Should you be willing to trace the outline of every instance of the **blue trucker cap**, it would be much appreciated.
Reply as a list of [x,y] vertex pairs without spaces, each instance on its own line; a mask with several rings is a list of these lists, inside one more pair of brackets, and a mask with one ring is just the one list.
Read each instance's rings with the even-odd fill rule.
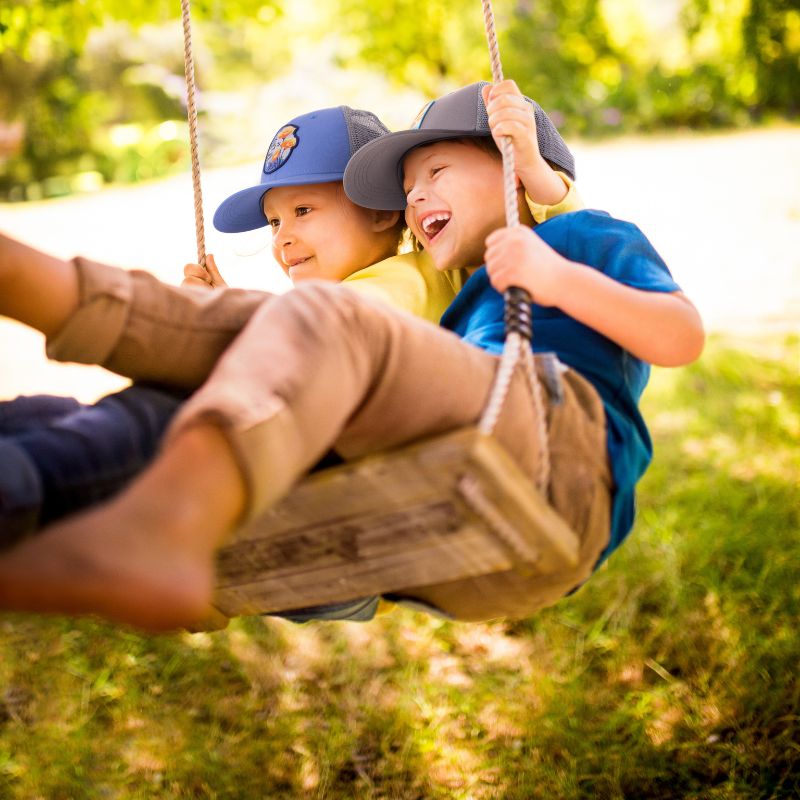
[[346,165],[353,154],[365,144],[389,132],[388,128],[372,113],[343,106],[314,111],[294,118],[280,128],[269,145],[258,184],[237,192],[221,203],[214,214],[213,225],[222,232],[243,232],[266,226],[267,220],[263,211],[263,197],[270,189],[278,187],[342,181]]
[[[407,204],[403,186],[402,160],[409,151],[422,145],[450,139],[491,136],[487,112],[480,92],[486,81],[469,85],[432,101],[425,106],[410,129],[388,134],[364,147],[349,162],[344,179],[344,187],[348,196],[354,203],[367,208],[386,210],[404,210]],[[525,96],[535,118],[538,144],[542,156],[557,169],[575,179],[575,164],[572,154],[553,123],[541,107],[534,101]]]

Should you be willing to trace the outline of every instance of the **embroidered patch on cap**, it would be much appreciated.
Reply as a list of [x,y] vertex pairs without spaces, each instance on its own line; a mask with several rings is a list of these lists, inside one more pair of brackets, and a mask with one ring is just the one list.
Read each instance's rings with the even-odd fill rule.
[[428,112],[434,104],[435,101],[432,100],[425,104],[419,112],[412,123],[409,129],[420,129],[425,118]]
[[275,171],[285,163],[297,145],[299,140],[296,134],[299,127],[292,125],[287,125],[280,129],[273,139],[268,149],[264,164],[263,173],[269,174]]

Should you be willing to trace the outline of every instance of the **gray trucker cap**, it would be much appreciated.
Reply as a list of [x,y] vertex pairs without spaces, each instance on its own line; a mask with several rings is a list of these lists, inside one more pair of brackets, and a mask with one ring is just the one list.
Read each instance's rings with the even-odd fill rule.
[[[478,82],[448,94],[427,104],[420,113],[411,129],[383,135],[360,148],[351,158],[344,172],[344,188],[350,199],[358,205],[368,208],[386,210],[403,210],[406,206],[406,197],[403,188],[402,162],[406,154],[416,147],[433,142],[457,138],[491,136],[486,109],[480,91],[488,82]],[[575,179],[574,158],[551,120],[536,102],[526,97],[535,117],[539,149],[543,157],[555,167]]]

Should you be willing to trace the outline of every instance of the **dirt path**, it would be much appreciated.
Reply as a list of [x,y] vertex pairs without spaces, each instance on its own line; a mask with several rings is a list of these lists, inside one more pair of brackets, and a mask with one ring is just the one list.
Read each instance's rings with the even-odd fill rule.
[[[725,330],[746,334],[774,330],[800,330],[800,128],[789,128],[720,135],[614,140],[605,144],[581,143],[575,144],[580,189],[588,207],[604,208],[616,216],[637,222],[663,255],[677,279],[699,307],[710,330]],[[148,267],[166,281],[180,282],[183,263],[194,258],[195,249],[191,189],[188,175],[155,183],[103,191],[96,194],[32,204],[0,205],[0,229],[66,258],[76,253],[130,267]],[[6,320],[0,322],[0,397],[43,391],[72,394],[88,400],[125,382],[98,369],[47,363],[40,336]],[[207,249],[215,254],[232,284],[281,291],[288,285],[269,257],[267,232],[226,236],[216,233],[207,219]],[[203,184],[206,212],[209,217],[220,200],[257,179],[259,164],[206,173]]]

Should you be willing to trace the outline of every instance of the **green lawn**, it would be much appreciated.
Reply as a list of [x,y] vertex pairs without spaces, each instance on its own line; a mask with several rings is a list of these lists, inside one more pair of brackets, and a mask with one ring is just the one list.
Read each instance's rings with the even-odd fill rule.
[[701,362],[688,370],[656,372],[644,404],[656,444],[656,461],[641,487],[639,521],[630,539],[580,592],[530,621],[481,625],[451,625],[400,609],[372,623],[294,625],[255,618],[236,620],[225,632],[150,638],[94,622],[5,616],[0,620],[0,798],[385,798],[393,800],[440,798],[738,798],[787,798],[800,796],[800,737],[798,684],[800,599],[800,338],[741,343],[713,340]]

